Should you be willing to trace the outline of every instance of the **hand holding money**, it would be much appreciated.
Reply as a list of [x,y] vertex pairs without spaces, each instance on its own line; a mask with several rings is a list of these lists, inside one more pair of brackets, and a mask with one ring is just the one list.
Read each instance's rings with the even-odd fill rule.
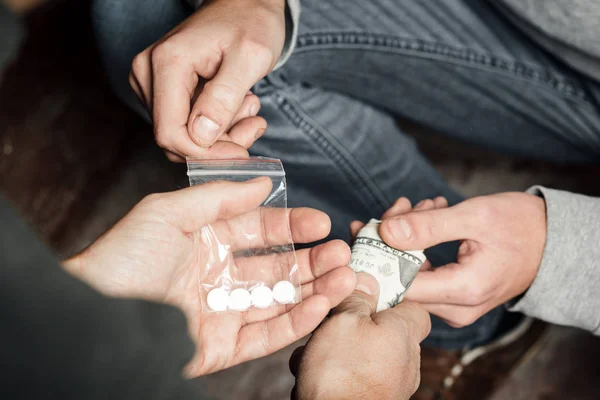
[[392,247],[400,249],[425,249],[444,242],[461,240],[457,261],[432,270],[422,270],[412,282],[411,289],[407,292],[406,299],[421,303],[429,312],[438,316],[456,328],[468,325],[490,310],[522,294],[532,285],[540,265],[546,237],[546,214],[544,200],[536,196],[522,193],[503,193],[471,199],[452,207],[405,213],[400,213],[382,222],[379,232],[383,240]]
[[357,276],[357,290],[333,310],[333,314],[315,332],[306,346],[295,351],[290,362],[290,367],[296,379],[296,386],[292,394],[292,399],[300,400],[309,399],[354,399],[401,400],[408,399],[417,389],[420,379],[419,367],[420,363],[419,343],[430,333],[430,318],[423,308],[413,303],[403,303],[391,309],[375,314],[378,296],[378,284],[374,278],[361,272]]
[[[395,306],[401,302],[417,274],[421,268],[430,268],[423,252],[415,249],[401,250],[391,247],[383,241],[379,234],[381,221],[373,219],[366,225],[356,221],[351,226],[352,234],[354,241],[352,248],[352,255],[350,266],[355,272],[365,272],[376,278],[379,284],[379,297],[376,311],[378,312]],[[447,202],[444,198],[440,197],[433,200],[424,200],[412,208],[409,199],[401,198],[384,214],[383,218],[390,218],[411,211],[422,211],[447,207]]]

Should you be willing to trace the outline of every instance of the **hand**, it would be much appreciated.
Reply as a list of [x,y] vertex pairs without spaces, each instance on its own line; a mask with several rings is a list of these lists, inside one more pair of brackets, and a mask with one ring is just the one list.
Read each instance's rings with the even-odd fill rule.
[[393,247],[408,250],[428,248],[443,242],[461,240],[456,263],[420,272],[407,292],[406,299],[421,303],[429,312],[438,316],[454,327],[462,327],[472,323],[488,311],[524,293],[532,284],[540,265],[546,237],[546,214],[544,201],[539,197],[522,193],[503,193],[471,199],[452,207],[405,214],[385,220],[380,227],[380,234],[383,240]]
[[[255,117],[261,104],[257,97],[248,93],[249,89],[273,69],[282,53],[285,39],[285,0],[209,0],[194,14],[159,41],[134,58],[130,80],[132,87],[152,115],[157,144],[166,150],[170,160],[177,161],[186,156],[194,157],[222,155],[239,156],[266,130],[266,123],[263,118]],[[220,137],[222,142],[216,149],[206,149],[214,144]]]
[[[430,199],[424,199],[412,207],[410,200],[405,197],[398,198],[394,204],[382,215],[381,220],[392,218],[412,211],[414,212],[445,208],[449,206],[446,198],[440,196],[432,200]],[[352,241],[354,241],[359,232],[365,225],[365,223],[361,221],[353,221],[350,225],[350,232]],[[427,270],[431,268],[431,262],[426,259],[420,269],[423,270]]]
[[[188,367],[189,376],[196,376],[220,370],[245,361],[267,355],[292,343],[314,330],[331,309],[351,293],[355,286],[355,276],[347,266],[350,258],[350,249],[342,241],[333,241],[312,248],[297,251],[298,272],[302,287],[302,302],[296,305],[274,307],[267,310],[252,309],[243,313],[208,313],[203,311],[199,288],[204,283],[211,284],[206,266],[210,249],[200,237],[202,229],[209,224],[220,243],[231,246],[228,250],[232,254],[238,250],[289,243],[288,226],[296,243],[309,243],[326,237],[330,229],[330,221],[326,215],[318,211],[304,208],[288,210],[258,207],[270,192],[272,184],[268,177],[246,183],[219,182],[193,187],[170,193],[152,195],[143,200],[126,216],[95,243],[79,255],[65,263],[65,268],[104,293],[115,296],[141,298],[167,303],[181,308],[187,316],[191,335],[197,344],[197,355]],[[263,267],[270,259],[256,257],[256,261],[245,257],[243,271],[255,271],[257,261]]]
[[290,367],[296,379],[296,386],[291,398],[298,400],[307,399],[376,399],[380,400],[393,399],[407,399],[417,390],[420,379],[420,349],[419,344],[430,332],[430,318],[423,308],[413,303],[403,303],[393,308],[375,314],[379,289],[376,279],[366,273],[358,273],[356,291],[334,310],[332,317],[325,321],[313,335],[307,345],[296,350],[290,361]]

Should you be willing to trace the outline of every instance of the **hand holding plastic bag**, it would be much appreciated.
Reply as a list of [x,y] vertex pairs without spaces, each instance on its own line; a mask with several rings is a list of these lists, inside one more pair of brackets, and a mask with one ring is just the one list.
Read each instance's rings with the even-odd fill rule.
[[[147,197],[114,227],[81,254],[67,263],[67,268],[103,292],[115,296],[144,298],[180,306],[188,318],[190,333],[197,344],[196,356],[187,368],[190,376],[203,375],[272,353],[292,343],[315,329],[331,308],[336,305],[352,291],[355,282],[353,272],[345,267],[349,262],[350,250],[343,242],[331,242],[312,248],[296,252],[298,277],[304,301],[298,304],[245,312],[219,313],[204,313],[198,289],[198,278],[206,275],[207,255],[211,253],[201,238],[201,232],[208,225],[242,245],[239,250],[244,250],[248,243],[243,232],[252,233],[254,241],[269,243],[287,243],[292,239],[300,244],[324,238],[328,234],[330,225],[328,217],[319,211],[307,209],[280,209],[263,215],[259,207],[272,190],[271,179],[263,178],[247,183],[218,182]],[[283,220],[286,228],[282,230],[280,224]]]

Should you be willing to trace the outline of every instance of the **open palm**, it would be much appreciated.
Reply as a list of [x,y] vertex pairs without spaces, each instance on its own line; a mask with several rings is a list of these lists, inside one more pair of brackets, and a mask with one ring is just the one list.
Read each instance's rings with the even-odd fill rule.
[[[318,211],[304,208],[288,210],[258,207],[271,191],[270,179],[259,179],[246,183],[215,183],[147,197],[116,225],[96,242],[73,260],[74,269],[79,276],[104,293],[115,296],[143,298],[167,303],[180,307],[188,317],[190,333],[197,344],[197,354],[187,370],[191,376],[206,374],[252,359],[267,355],[292,343],[314,330],[333,306],[337,306],[354,289],[355,279],[353,272],[347,267],[351,252],[345,242],[335,241],[297,251],[295,259],[291,253],[250,257],[236,256],[243,250],[289,244],[292,239],[297,243],[309,243],[326,237],[330,228],[329,217]],[[252,309],[246,312],[210,313],[203,304],[201,286],[215,282],[222,270],[207,262],[213,258],[216,247],[201,237],[211,231],[210,240],[219,241],[222,259],[233,261],[232,278],[241,281],[263,281],[270,284],[289,276],[288,265],[296,265],[304,301],[294,305],[274,307],[267,310]],[[290,258],[282,264],[281,256]]]

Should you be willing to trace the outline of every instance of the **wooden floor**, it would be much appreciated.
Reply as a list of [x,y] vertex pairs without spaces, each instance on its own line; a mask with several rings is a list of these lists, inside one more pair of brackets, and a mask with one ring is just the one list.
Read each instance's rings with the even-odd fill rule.
[[[82,0],[55,1],[32,14],[28,20],[30,34],[20,56],[0,85],[0,187],[57,253],[66,256],[86,245],[110,226],[147,193],[177,189],[186,184],[185,168],[167,162],[153,142],[150,127],[118,102],[109,89],[101,70],[91,35],[87,1]],[[599,195],[599,168],[556,166],[489,154],[407,126],[449,181],[466,196],[508,190],[522,190],[534,183]],[[578,330],[554,327],[540,344],[538,353],[516,369],[504,387],[494,395],[493,400],[566,399],[599,399],[600,386],[597,382],[600,359],[600,340]],[[287,372],[287,359],[293,349],[289,348],[270,357],[197,380],[198,389],[220,399],[287,399],[294,379]]]

